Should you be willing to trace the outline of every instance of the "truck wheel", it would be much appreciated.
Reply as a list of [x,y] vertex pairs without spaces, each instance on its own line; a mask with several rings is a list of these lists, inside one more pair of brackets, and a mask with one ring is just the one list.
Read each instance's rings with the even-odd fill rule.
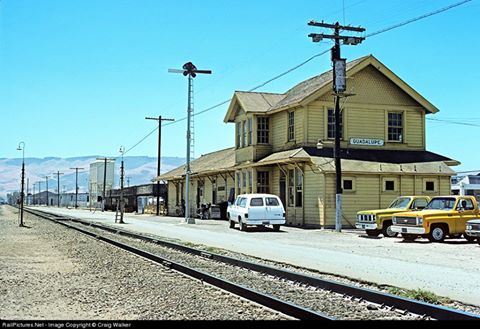
[[434,226],[430,231],[429,235],[428,233],[428,238],[430,242],[441,242],[444,240],[446,233],[445,228],[442,226]]
[[386,222],[384,222],[382,232],[384,236],[385,237],[394,238],[392,237],[397,237],[398,233],[397,232],[393,232],[391,228],[392,224],[392,222],[388,221]]
[[465,239],[469,242],[474,242],[476,239],[476,237],[472,237],[464,233],[463,235]]
[[246,231],[247,226],[242,222],[241,218],[239,218],[240,231]]
[[273,230],[277,232],[280,230],[280,225],[278,224],[273,224],[272,227],[273,225]]
[[406,234],[402,233],[402,237],[404,241],[413,242],[417,237],[416,235],[410,234]]
[[367,235],[370,237],[379,237],[377,236],[381,233],[377,230],[366,230]]

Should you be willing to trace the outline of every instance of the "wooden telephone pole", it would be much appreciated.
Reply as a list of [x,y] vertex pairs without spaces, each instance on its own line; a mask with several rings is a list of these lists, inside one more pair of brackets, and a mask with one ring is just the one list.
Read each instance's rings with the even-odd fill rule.
[[[157,170],[157,179],[160,175],[161,161],[161,127],[162,121],[175,121],[175,119],[170,119],[162,118],[162,116],[157,117],[159,118],[149,117],[145,117],[145,119],[158,121],[158,149]],[[160,180],[158,180],[157,183],[157,199],[156,212],[156,216],[159,216],[160,198]]]
[[343,191],[342,187],[341,170],[341,146],[340,148],[341,133],[340,118],[341,114],[340,109],[340,98],[348,96],[345,94],[346,88],[346,59],[341,59],[340,40],[345,45],[356,45],[362,42],[366,38],[351,36],[341,36],[339,31],[351,31],[360,33],[365,32],[364,28],[358,27],[342,26],[337,22],[334,24],[327,24],[322,22],[310,21],[307,25],[312,26],[334,29],[333,35],[311,33],[308,37],[311,37],[313,42],[318,42],[324,39],[334,39],[335,45],[332,49],[331,59],[333,66],[333,88],[335,99],[335,141],[334,154],[336,173],[336,215],[335,228],[337,232],[341,232],[342,222],[342,195]]

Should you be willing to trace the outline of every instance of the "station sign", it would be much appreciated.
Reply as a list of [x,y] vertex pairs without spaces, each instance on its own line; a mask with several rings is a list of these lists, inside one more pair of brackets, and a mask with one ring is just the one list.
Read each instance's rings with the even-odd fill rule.
[[350,138],[350,144],[353,145],[373,146],[384,146],[384,140],[382,139],[377,139],[359,138]]

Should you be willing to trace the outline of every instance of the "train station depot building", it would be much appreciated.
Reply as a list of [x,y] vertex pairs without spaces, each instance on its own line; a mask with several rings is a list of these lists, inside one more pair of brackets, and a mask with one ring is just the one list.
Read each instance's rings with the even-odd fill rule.
[[[237,195],[245,193],[270,193],[278,195],[283,201],[286,211],[287,224],[307,228],[335,228],[335,168],[333,152],[335,130],[334,121],[334,99],[332,87],[332,72],[328,71],[298,84],[283,94],[235,91],[223,122],[235,124],[234,147],[206,154],[191,162],[191,183],[190,194],[191,214],[195,214],[195,209],[202,203],[217,203],[233,199]],[[450,168],[459,162],[426,150],[426,134],[425,115],[437,113],[438,109],[370,54],[347,63],[347,91],[350,96],[341,99],[342,116],[341,121],[341,155],[343,198],[343,227],[354,227],[356,211],[386,207],[396,197],[402,195],[450,195],[451,177],[455,172]],[[185,167],[181,166],[154,179],[168,181],[168,215],[176,215],[176,208],[185,197]]]

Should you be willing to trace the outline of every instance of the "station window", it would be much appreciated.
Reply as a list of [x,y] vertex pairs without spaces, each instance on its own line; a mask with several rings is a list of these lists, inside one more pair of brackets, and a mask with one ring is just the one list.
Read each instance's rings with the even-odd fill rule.
[[260,193],[269,193],[269,172],[267,171],[258,171],[257,174],[257,192]]
[[296,177],[295,175],[296,182],[296,186],[295,205],[297,207],[302,207],[303,191],[303,175],[302,171],[297,168],[295,169],[296,173]]
[[[327,120],[327,138],[330,139],[334,139],[335,137],[335,110],[333,109],[328,109]],[[340,138],[343,139],[343,112],[342,110],[340,117]]]
[[388,141],[399,142],[403,142],[403,113],[399,112],[388,112]]
[[247,121],[247,145],[252,145],[252,118],[248,118]]
[[288,136],[287,140],[289,141],[293,141],[295,138],[295,113],[293,110],[292,112],[288,112],[288,127],[287,136]]
[[241,147],[240,141],[242,140],[240,139],[241,133],[241,124],[242,123],[238,122],[236,124],[236,147],[239,148]]
[[435,182],[433,181],[426,181],[425,184],[425,191],[429,191],[431,192],[435,191]]
[[353,181],[351,179],[347,179],[343,181],[343,189],[348,191],[352,191],[353,189]]
[[295,177],[294,175],[294,171],[295,170],[291,169],[289,170],[288,171],[288,205],[289,207],[293,207],[295,203],[294,200],[295,196],[294,191],[295,187],[294,182]]
[[395,181],[393,180],[386,180],[385,183],[385,191],[395,191]]
[[269,142],[269,118],[267,117],[258,117],[257,120],[257,143],[262,144],[268,144]]

